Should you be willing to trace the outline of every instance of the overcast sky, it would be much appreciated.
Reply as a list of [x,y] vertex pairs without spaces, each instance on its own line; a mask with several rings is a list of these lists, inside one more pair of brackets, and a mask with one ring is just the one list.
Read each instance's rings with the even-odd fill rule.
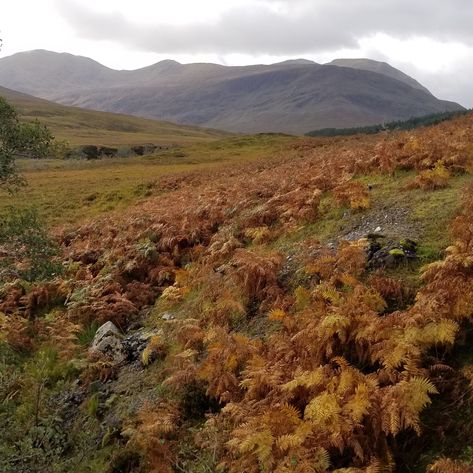
[[45,49],[88,56],[110,67],[118,69],[132,69],[145,66],[163,59],[174,59],[180,62],[213,62],[231,65],[266,63],[302,57],[323,63],[339,57],[367,57],[388,62],[416,78],[440,98],[454,100],[473,108],[473,0],[90,0],[0,0],[0,35],[3,39],[2,56],[33,49]]

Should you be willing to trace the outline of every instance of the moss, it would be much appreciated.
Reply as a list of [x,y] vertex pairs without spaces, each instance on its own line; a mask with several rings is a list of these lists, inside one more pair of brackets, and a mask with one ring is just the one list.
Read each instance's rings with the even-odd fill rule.
[[398,257],[403,257],[405,256],[405,252],[401,249],[399,248],[395,248],[388,251],[391,256]]

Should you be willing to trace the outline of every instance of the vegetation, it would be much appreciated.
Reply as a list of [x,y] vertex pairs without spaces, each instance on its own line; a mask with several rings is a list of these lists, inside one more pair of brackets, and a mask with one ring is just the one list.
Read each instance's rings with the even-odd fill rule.
[[[198,183],[210,171],[223,166],[240,165],[253,161],[268,159],[281,152],[286,145],[295,138],[274,135],[263,135],[252,137],[232,137],[207,143],[202,143],[156,151],[153,155],[129,158],[113,158],[95,161],[46,159],[39,160],[18,159],[18,170],[28,183],[20,192],[6,199],[0,199],[0,212],[7,211],[9,206],[14,206],[19,209],[26,209],[32,205],[37,209],[38,215],[47,225],[76,224],[82,219],[117,210],[122,210],[131,204],[153,196],[168,192],[180,182],[191,180]],[[189,173],[193,173],[193,178],[189,177]],[[176,180],[176,173],[181,176]]]
[[191,126],[177,125],[172,123],[135,117],[127,115],[88,110],[75,107],[69,107],[15,92],[7,89],[0,88],[0,95],[6,98],[17,110],[22,119],[26,121],[38,119],[50,129],[59,142],[67,142],[71,147],[92,144],[118,147],[151,143],[158,145],[179,145],[212,141],[229,135],[228,133],[212,130],[207,130]]
[[469,110],[464,111],[456,111],[431,114],[417,117],[413,117],[407,120],[394,121],[386,123],[361,127],[343,128],[325,128],[307,132],[306,136],[318,137],[347,136],[361,134],[375,134],[383,132],[402,131],[406,131],[415,129],[421,127],[436,125],[448,120],[462,116],[472,112]]
[[20,156],[27,156],[31,158],[38,158],[45,157],[49,151],[53,138],[48,129],[37,121],[29,123],[24,123],[20,122],[16,111],[10,104],[0,97],[0,188],[6,188],[10,190],[23,182],[16,172],[16,159]]
[[34,209],[20,211],[11,207],[7,213],[2,215],[2,220],[0,224],[0,248],[3,256],[0,261],[0,287],[11,280],[19,279],[29,282],[51,279],[62,271],[59,263],[55,262],[55,257],[59,255],[59,247],[48,234]]
[[[375,137],[326,139],[276,137],[238,138],[179,150],[181,157],[167,155],[137,162],[151,172],[160,160],[188,159],[207,164],[187,173],[170,173],[157,179],[157,190],[117,212],[56,230],[63,272],[48,280],[28,282],[20,272],[0,292],[0,466],[3,471],[80,472],[306,472],[369,473],[403,471],[471,473],[472,395],[473,234],[472,215],[473,116],[466,115],[433,127]],[[138,358],[115,363],[112,357],[86,350],[95,328],[110,320],[127,335],[152,331]],[[91,165],[94,172],[111,172],[106,162]],[[381,265],[373,259],[375,251],[386,251]],[[377,245],[380,235],[396,244]]]

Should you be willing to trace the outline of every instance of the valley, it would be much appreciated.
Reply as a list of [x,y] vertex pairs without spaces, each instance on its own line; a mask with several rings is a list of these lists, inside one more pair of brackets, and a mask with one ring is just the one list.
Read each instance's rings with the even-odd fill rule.
[[473,3],[299,0],[107,2],[69,0],[37,2],[19,0],[2,4],[0,27],[0,473],[473,473],[473,119],[471,77],[473,70]]

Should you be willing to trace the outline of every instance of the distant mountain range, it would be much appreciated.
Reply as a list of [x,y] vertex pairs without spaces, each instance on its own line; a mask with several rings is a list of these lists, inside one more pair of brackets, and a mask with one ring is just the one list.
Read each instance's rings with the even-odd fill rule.
[[340,59],[324,65],[303,59],[293,60],[275,64],[238,67],[213,64],[181,64],[170,59],[141,69],[130,71],[119,71],[108,68],[91,59],[69,54],[37,50],[18,54],[0,59],[0,85],[63,104],[98,110],[130,114],[139,116],[237,132],[281,132],[301,134],[311,130],[327,127],[351,127],[404,119],[427,114],[464,109],[456,103],[439,100],[414,79],[385,63],[364,59]]

